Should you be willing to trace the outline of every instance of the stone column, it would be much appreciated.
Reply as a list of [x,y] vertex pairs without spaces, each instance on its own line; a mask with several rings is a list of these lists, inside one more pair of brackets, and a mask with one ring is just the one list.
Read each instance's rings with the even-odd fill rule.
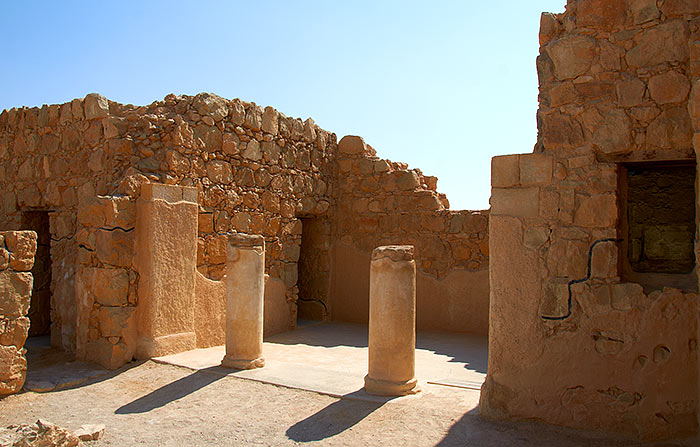
[[368,373],[365,379],[365,389],[369,394],[399,396],[419,392],[415,374],[415,352],[416,288],[414,252],[414,246],[385,246],[376,248],[372,253],[370,273],[369,344],[369,364]]
[[258,235],[236,234],[229,236],[227,247],[226,306],[226,353],[221,366],[238,369],[250,369],[263,367],[265,362],[262,355],[263,337],[264,272],[265,262],[264,237]]

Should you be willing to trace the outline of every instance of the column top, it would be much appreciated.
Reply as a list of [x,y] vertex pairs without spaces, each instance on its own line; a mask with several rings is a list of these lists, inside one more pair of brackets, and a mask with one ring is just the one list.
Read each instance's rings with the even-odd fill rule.
[[395,262],[400,261],[412,261],[414,258],[414,245],[391,245],[389,246],[381,246],[374,249],[372,253],[371,259],[376,260],[384,258],[388,258]]
[[264,237],[261,235],[254,235],[243,233],[237,233],[228,235],[228,244],[238,247],[264,247],[265,243]]

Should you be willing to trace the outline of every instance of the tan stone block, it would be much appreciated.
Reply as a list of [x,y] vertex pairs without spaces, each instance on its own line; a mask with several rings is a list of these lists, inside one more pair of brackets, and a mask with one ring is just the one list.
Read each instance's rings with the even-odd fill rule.
[[586,276],[588,267],[588,244],[582,241],[561,240],[551,243],[547,253],[547,266],[551,275],[559,277],[565,277],[569,279],[578,279]]
[[128,349],[126,345],[122,342],[118,342],[117,344],[113,344],[105,338],[100,338],[87,344],[86,351],[86,360],[97,363],[106,368],[111,370],[118,369],[133,358],[133,349]]
[[632,15],[633,22],[636,24],[642,24],[657,19],[660,13],[657,7],[656,0],[628,0],[629,7]]
[[520,165],[519,161],[520,155],[514,155],[496,156],[492,158],[491,165],[491,179],[492,187],[509,187],[518,186],[520,181]]
[[672,107],[665,110],[653,121],[649,124],[646,134],[646,144],[664,149],[677,148],[687,148],[691,146],[692,142],[693,130],[690,116],[686,107]]
[[100,333],[103,337],[122,337],[130,332],[134,333],[135,329],[134,307],[118,307],[102,306],[99,311],[98,318],[98,322]]
[[117,227],[125,229],[133,228],[135,224],[135,217],[136,209],[135,202],[128,197],[112,197],[107,203],[105,213],[105,226],[112,228]]
[[243,157],[249,160],[258,161],[262,159],[262,152],[260,144],[257,140],[252,140],[247,143],[245,148],[242,152]]
[[262,130],[273,135],[278,135],[278,120],[279,116],[277,111],[273,107],[268,106],[264,110],[262,118]]
[[649,89],[652,99],[658,104],[678,103],[684,101],[687,97],[690,90],[690,83],[687,77],[675,71],[669,71],[664,73],[654,76],[649,80]]
[[112,306],[116,307],[126,305],[129,286],[129,276],[127,271],[123,269],[97,268],[85,268],[84,273],[86,280],[86,287],[93,296],[96,302],[105,306]]
[[568,35],[562,38],[552,41],[545,47],[545,51],[549,54],[554,66],[554,73],[557,79],[562,80],[571,79],[581,75],[588,71],[595,56],[596,41],[588,36],[578,35]]
[[688,59],[688,40],[689,34],[687,25],[684,21],[676,20],[672,20],[654,27],[641,31],[639,37],[635,39],[637,45],[627,52],[626,58],[628,65],[634,68],[639,68],[651,66],[667,62],[679,62]]
[[539,213],[539,188],[530,187],[532,188],[515,188],[511,189],[493,188],[490,201],[491,205],[491,214],[496,215],[507,215],[519,217],[536,217]]
[[5,366],[0,369],[0,396],[15,393],[20,391],[25,381],[27,366],[26,359],[20,350],[13,346],[0,346],[0,365]]
[[214,231],[213,213],[198,213],[198,231],[201,235],[201,233],[213,233]]
[[565,147],[574,147],[583,143],[584,139],[581,125],[570,117],[561,113],[556,112],[545,115],[539,115],[539,129],[542,135],[542,139],[546,148],[555,149]]
[[33,281],[32,273],[24,272],[14,272],[4,271],[0,273],[0,315],[14,318],[26,315],[29,308]]
[[549,317],[562,317],[568,314],[569,293],[568,288],[568,280],[556,278],[543,283],[543,292],[539,307],[539,315]]
[[134,231],[123,231],[120,229],[109,230],[99,229],[96,235],[96,254],[98,259],[103,263],[109,265],[123,267],[131,267],[133,258],[135,246],[134,245]]
[[696,0],[665,0],[661,6],[663,14],[668,17],[681,16],[685,14],[692,14],[700,12],[700,3]]
[[[14,346],[18,349],[22,349],[27,337],[30,324],[29,318],[25,317],[20,317],[15,319],[5,320],[0,319],[0,345],[9,346]],[[4,331],[3,328],[3,322],[4,324]]]
[[634,307],[642,304],[645,298],[642,286],[635,283],[620,283],[616,284],[613,284],[611,290],[611,305],[613,309],[623,311],[632,309]]
[[228,162],[220,160],[214,160],[207,163],[206,167],[207,171],[207,177],[212,181],[216,183],[225,184],[230,184],[233,179],[233,175],[231,166]]
[[5,233],[5,245],[10,253],[9,264],[9,268],[18,271],[30,271],[34,264],[34,258],[37,248],[37,234],[32,231],[11,231]]
[[261,107],[254,103],[249,103],[246,108],[245,122],[244,125],[255,131],[260,130],[262,126],[262,119],[263,111]]
[[201,93],[196,95],[192,104],[199,114],[203,116],[210,116],[215,121],[220,121],[228,115],[228,105],[226,99],[210,93]]
[[636,78],[621,81],[616,84],[616,90],[618,105],[622,107],[633,107],[642,104],[644,94],[646,90],[646,86],[644,82]]
[[338,144],[338,151],[342,154],[360,154],[366,152],[367,148],[365,143],[362,137],[350,135],[346,135],[348,136],[344,136]]
[[151,201],[156,199],[171,203],[176,203],[182,201],[196,203],[196,188],[192,187],[185,187],[173,185],[169,185],[158,183],[143,183],[141,186],[141,200]]
[[103,96],[96,93],[91,93],[86,96],[84,100],[84,108],[85,118],[89,120],[103,118],[107,117],[109,114],[109,107],[108,100]]
[[601,194],[588,196],[577,193],[576,198],[577,205],[574,217],[574,223],[578,226],[591,228],[595,227],[606,228],[615,227],[618,216],[618,212],[615,194]]
[[552,156],[541,154],[523,154],[519,156],[520,168],[520,184],[523,186],[528,186],[538,184],[550,183],[552,176]]
[[577,98],[577,93],[574,87],[572,82],[568,81],[556,85],[551,88],[549,92],[550,98],[549,107],[557,107],[574,102]]
[[396,171],[391,175],[393,175],[397,189],[400,191],[410,191],[420,186],[420,181],[418,175],[415,171]]
[[613,109],[605,115],[604,119],[600,126],[596,129],[593,135],[593,142],[602,152],[610,154],[627,152],[631,150],[631,123],[629,118],[623,110],[617,109]]
[[576,2],[577,9],[576,20],[577,26],[609,31],[624,26],[627,18],[627,5],[625,0],[588,0]]
[[592,253],[591,262],[591,277],[604,279],[613,278],[619,276],[617,267],[618,263],[618,252],[619,250],[617,244],[613,242],[605,242],[597,244]]
[[540,226],[535,227],[530,227],[526,228],[523,234],[523,245],[528,248],[534,250],[538,250],[548,239],[549,241],[550,230],[548,227]]

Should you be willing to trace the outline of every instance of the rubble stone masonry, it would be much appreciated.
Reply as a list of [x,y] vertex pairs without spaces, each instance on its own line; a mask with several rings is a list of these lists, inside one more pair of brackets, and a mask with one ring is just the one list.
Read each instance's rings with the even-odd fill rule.
[[[480,412],[486,416],[536,419],[572,427],[610,431],[649,441],[695,435],[698,429],[698,303],[696,266],[685,275],[643,272],[632,279],[625,274],[630,264],[629,244],[643,242],[640,256],[680,255],[673,247],[688,247],[677,239],[696,234],[697,216],[676,224],[650,218],[635,236],[624,226],[632,209],[627,207],[626,172],[633,167],[695,165],[699,143],[698,94],[700,22],[700,3],[696,0],[569,0],[564,14],[542,14],[540,35],[538,137],[534,153],[493,158],[490,228],[491,279],[489,367],[487,380],[482,390]],[[635,194],[664,194],[670,182],[658,182]],[[695,266],[698,258],[698,240],[695,236]],[[691,209],[697,204],[697,195],[690,203]]]
[[29,331],[30,321],[27,315],[30,305],[33,282],[31,271],[34,264],[34,258],[37,248],[37,236],[35,232],[29,231],[0,231],[0,396],[17,392],[21,390],[26,377],[27,365],[23,346]]
[[[187,343],[176,345],[205,347],[223,343],[225,292],[222,280],[226,270],[226,241],[229,233],[259,234],[265,238],[265,335],[295,328],[298,310],[307,306],[305,317],[367,322],[369,285],[369,256],[376,245],[415,244],[418,275],[418,329],[425,328],[486,334],[488,323],[488,212],[448,211],[446,198],[435,191],[437,180],[403,164],[381,159],[358,137],[347,137],[338,145],[335,135],[316,126],[313,121],[290,118],[271,108],[205,93],[193,97],[169,95],[163,100],[141,107],[119,104],[95,94],[60,105],[4,110],[0,117],[0,227],[21,230],[27,212],[48,212],[50,226],[51,290],[51,344],[114,369],[138,354],[138,342],[147,326],[139,302],[141,284],[151,284],[141,276],[147,269],[140,260],[147,244],[139,242],[139,202],[144,184],[165,186],[158,190],[165,202],[177,203],[170,195],[194,193],[185,200],[198,205],[194,315],[187,314]],[[157,338],[172,340],[171,334],[158,334]]]

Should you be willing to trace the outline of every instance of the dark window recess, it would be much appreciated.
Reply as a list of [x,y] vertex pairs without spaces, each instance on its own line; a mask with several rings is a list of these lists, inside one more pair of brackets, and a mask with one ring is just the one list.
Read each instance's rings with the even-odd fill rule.
[[695,181],[696,169],[694,165],[682,166],[641,166],[627,165],[626,169],[627,197],[626,217],[627,223],[627,258],[632,271],[642,273],[686,274],[693,271],[695,264],[694,247],[695,225]]

